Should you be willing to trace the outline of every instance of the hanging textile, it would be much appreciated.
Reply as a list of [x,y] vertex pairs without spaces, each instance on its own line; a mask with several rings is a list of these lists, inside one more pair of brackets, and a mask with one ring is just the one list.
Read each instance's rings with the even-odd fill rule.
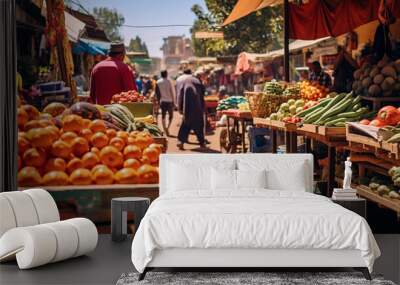
[[[304,4],[290,3],[290,18],[289,22],[290,28],[290,38],[308,40],[329,36],[335,37],[346,33],[364,24],[378,19],[378,13],[380,0],[311,0]],[[395,1],[393,12],[395,17],[400,17],[400,0]]]
[[47,20],[46,35],[48,43],[51,49],[51,58],[52,62],[59,71],[62,79],[71,89],[72,98],[76,98],[77,94],[75,82],[72,80],[72,76],[74,68],[71,47],[68,37],[67,31],[65,27],[64,0],[46,0],[47,10]]
[[[335,37],[349,32],[362,25],[378,19],[378,13],[379,5],[381,0],[308,0],[301,3],[303,4],[296,4],[300,1],[289,1],[289,26],[290,38],[294,39],[311,40],[329,36]],[[282,4],[283,0],[239,0],[231,13],[224,22],[223,26],[227,25],[251,13],[263,8],[275,5]],[[400,0],[392,0],[394,3],[392,9],[394,16],[400,19]]]

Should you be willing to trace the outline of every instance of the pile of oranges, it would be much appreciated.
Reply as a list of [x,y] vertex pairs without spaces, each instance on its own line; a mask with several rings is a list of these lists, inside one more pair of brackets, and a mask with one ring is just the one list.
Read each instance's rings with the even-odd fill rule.
[[154,143],[151,135],[147,132],[134,131],[129,133],[108,128],[105,122],[101,119],[91,120],[85,119],[78,115],[69,115],[61,116],[61,120],[57,124],[57,119],[51,115],[39,112],[36,108],[30,105],[23,105],[18,108],[18,124],[19,128],[18,141],[18,181],[20,187],[79,185],[88,185],[92,184],[105,185],[117,183],[121,184],[158,183],[158,160],[162,150],[162,146]]
[[301,98],[307,101],[317,101],[318,99],[326,97],[326,96],[329,92],[329,88],[322,86],[317,83],[313,83],[309,81],[303,81],[299,83],[300,87],[300,92]]

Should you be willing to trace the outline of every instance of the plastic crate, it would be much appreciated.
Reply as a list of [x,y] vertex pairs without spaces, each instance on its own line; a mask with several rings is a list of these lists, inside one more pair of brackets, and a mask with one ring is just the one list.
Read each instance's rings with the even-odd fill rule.
[[52,92],[60,90],[64,88],[65,87],[65,83],[62,81],[57,81],[55,82],[51,82],[40,84],[38,86],[41,92]]
[[126,106],[130,111],[133,115],[135,117],[145,117],[149,115],[153,115],[153,103],[141,102],[134,102],[130,103],[121,103],[121,105]]
[[248,132],[250,151],[252,153],[261,153],[272,152],[272,148],[271,133],[270,129],[266,128],[263,128],[249,127]]
[[68,103],[70,103],[72,98],[71,97],[71,89],[68,87],[64,87],[63,89],[55,91],[46,92],[42,92],[40,97],[41,99],[41,103],[42,107],[43,107],[53,102]]

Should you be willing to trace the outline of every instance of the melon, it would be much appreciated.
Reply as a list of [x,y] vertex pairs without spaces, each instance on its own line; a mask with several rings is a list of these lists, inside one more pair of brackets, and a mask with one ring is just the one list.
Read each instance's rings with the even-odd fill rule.
[[396,78],[397,74],[396,75],[396,70],[392,67],[388,65],[383,68],[382,67],[381,74],[382,74],[387,77],[391,77]]
[[370,77],[372,78],[378,74],[379,74],[380,70],[376,65],[374,68],[372,68],[371,72],[369,74]]
[[66,107],[64,104],[58,102],[54,102],[49,104],[43,109],[43,111],[41,112],[49,114],[53,117],[55,117],[62,114],[67,108]]
[[371,96],[377,96],[381,93],[381,89],[378,85],[375,84],[371,85],[368,89],[368,94]]
[[373,80],[374,84],[377,84],[378,85],[382,83],[384,79],[384,76],[381,74],[376,74],[378,75],[374,76]]
[[102,118],[100,111],[93,104],[85,102],[78,102],[71,106],[70,110],[71,114],[79,115],[83,118],[93,120]]
[[391,77],[386,77],[388,78],[385,78],[381,85],[381,89],[384,91],[387,91],[392,90],[393,85],[395,84],[395,80]]
[[367,77],[363,79],[362,82],[362,86],[363,88],[367,88],[371,85],[372,81],[373,80],[369,77]]

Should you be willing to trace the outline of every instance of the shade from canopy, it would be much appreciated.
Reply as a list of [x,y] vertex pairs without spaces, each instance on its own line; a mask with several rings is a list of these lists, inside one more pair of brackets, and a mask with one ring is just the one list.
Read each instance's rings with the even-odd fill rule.
[[[279,50],[274,50],[270,52],[262,54],[252,53],[243,52],[239,54],[237,61],[235,70],[235,74],[240,74],[247,71],[251,71],[253,67],[253,64],[262,61],[269,61],[284,55],[284,49],[277,49]],[[310,48],[330,39],[332,37],[326,37],[321,39],[313,40],[296,40],[290,43],[289,48],[290,52],[294,52],[300,50],[304,48]]]

